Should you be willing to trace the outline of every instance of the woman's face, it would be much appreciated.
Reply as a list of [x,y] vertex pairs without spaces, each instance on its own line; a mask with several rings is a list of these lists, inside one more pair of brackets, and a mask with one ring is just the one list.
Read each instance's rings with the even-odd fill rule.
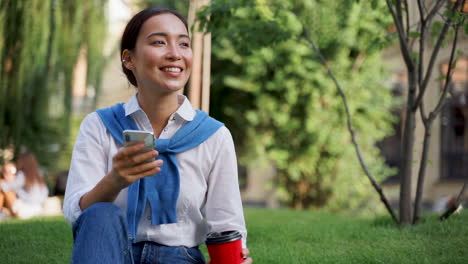
[[5,180],[8,181],[14,180],[16,172],[17,171],[15,165],[12,163],[6,163],[4,166],[4,172],[3,170],[4,175],[3,175]]
[[183,88],[188,80],[192,67],[192,53],[190,39],[184,24],[179,18],[172,14],[166,14],[168,13],[154,16],[145,21],[140,30],[135,47],[131,55],[131,69],[135,75],[139,89],[144,89],[154,87],[164,93],[177,91]]

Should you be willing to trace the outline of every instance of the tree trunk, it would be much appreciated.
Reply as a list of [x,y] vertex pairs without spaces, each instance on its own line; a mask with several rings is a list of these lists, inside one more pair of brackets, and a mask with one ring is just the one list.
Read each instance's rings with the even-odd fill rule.
[[402,155],[403,161],[400,182],[400,199],[399,203],[400,215],[400,226],[411,224],[411,205],[412,201],[411,197],[412,191],[412,174],[413,154],[415,127],[415,111],[414,104],[416,97],[416,82],[415,71],[408,70],[408,81],[409,87],[406,108],[406,115],[402,143],[403,144],[402,151]]
[[425,127],[425,133],[424,137],[422,155],[420,163],[416,193],[414,209],[413,224],[418,224],[420,219],[422,196],[424,184],[425,174],[427,166],[427,161],[431,136],[432,120],[429,120]]

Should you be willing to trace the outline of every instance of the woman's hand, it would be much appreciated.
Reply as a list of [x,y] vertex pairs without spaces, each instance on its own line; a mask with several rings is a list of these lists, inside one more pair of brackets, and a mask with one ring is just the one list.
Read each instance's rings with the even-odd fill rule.
[[[244,261],[240,264],[251,264],[253,263],[253,259],[250,257],[247,256],[251,253],[250,252],[247,248],[243,248],[242,251],[242,256],[244,259]],[[210,264],[211,262],[211,260],[208,260],[207,264]]]
[[[113,182],[117,184],[120,188],[124,188],[141,178],[153,175],[156,173],[160,172],[163,161],[161,160],[153,160],[160,154],[155,150],[142,153],[137,153],[145,148],[143,142],[129,146],[123,147],[113,156],[113,169],[109,176],[113,179]],[[153,161],[146,162],[151,159]]]
[[250,257],[247,256],[251,253],[250,252],[247,248],[243,248],[242,251],[242,255],[244,259],[245,260],[241,263],[244,264],[249,264],[253,263],[253,259]]
[[144,144],[140,143],[134,145],[123,147],[113,156],[113,166],[112,171],[105,176],[92,190],[82,196],[79,203],[81,210],[84,210],[95,203],[100,202],[113,202],[116,198],[121,190],[141,178],[153,175],[156,173],[160,172],[163,161],[161,160],[154,160],[154,158],[158,156],[158,152],[154,150],[142,153],[137,153],[144,149]]

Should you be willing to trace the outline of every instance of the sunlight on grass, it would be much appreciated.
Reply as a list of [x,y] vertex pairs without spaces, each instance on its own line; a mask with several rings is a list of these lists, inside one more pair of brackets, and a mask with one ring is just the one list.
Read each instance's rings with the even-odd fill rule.
[[[467,263],[468,255],[467,243],[468,239],[468,211],[454,216],[446,222],[438,222],[435,216],[428,216],[421,225],[400,230],[386,216],[373,219],[364,219],[313,211],[303,211],[259,209],[246,209],[247,224],[249,231],[248,246],[256,263],[264,264],[277,263],[299,263],[303,264],[320,263],[458,263]],[[28,220],[12,220],[0,223],[0,253],[3,263],[69,263],[72,247],[72,239],[71,228],[61,216]]]

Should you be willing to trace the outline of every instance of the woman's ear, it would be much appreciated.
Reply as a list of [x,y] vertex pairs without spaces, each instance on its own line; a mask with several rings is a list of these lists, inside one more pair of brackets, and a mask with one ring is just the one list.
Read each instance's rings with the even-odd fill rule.
[[133,70],[134,66],[132,62],[132,58],[131,53],[128,49],[125,49],[122,53],[121,58],[122,64],[129,70]]

